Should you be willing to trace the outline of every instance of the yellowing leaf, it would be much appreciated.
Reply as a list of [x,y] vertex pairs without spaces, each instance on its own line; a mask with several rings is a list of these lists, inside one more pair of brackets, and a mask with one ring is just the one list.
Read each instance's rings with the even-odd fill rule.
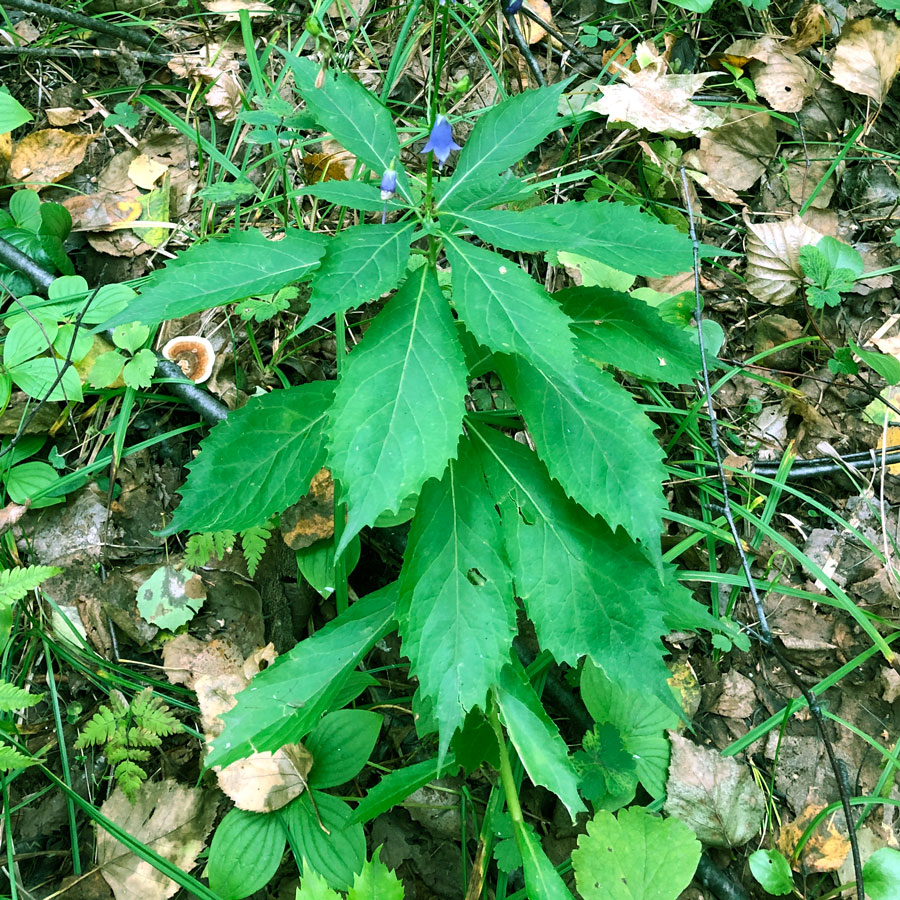
[[789,860],[793,868],[798,871],[804,867],[815,872],[835,871],[841,867],[850,850],[849,840],[836,827],[835,818],[844,814],[836,811],[819,822],[797,858],[793,858],[794,851],[810,823],[824,807],[811,805],[805,808],[800,815],[782,828],[777,840],[777,847]]
[[9,174],[11,179],[39,191],[48,185],[59,181],[71,174],[82,161],[88,146],[97,136],[89,134],[71,134],[59,129],[46,129],[30,133],[15,146],[9,166]]

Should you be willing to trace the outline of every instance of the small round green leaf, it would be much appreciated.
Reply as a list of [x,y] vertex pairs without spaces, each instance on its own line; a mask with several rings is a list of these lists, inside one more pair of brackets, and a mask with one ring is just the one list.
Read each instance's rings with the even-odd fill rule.
[[[33,501],[37,495],[55,484],[60,477],[57,471],[51,466],[42,462],[34,461],[15,466],[9,472],[6,485],[9,496],[16,503],[25,503],[27,499]],[[49,505],[60,501],[56,498],[48,500],[32,502],[32,506],[37,507]]]
[[872,854],[863,867],[863,872],[866,895],[873,900],[896,900],[900,895],[900,851],[888,847],[884,847]]
[[779,851],[775,850],[760,849],[751,854],[749,858],[749,864],[751,872],[757,881],[769,894],[780,895],[789,894],[793,889],[793,879],[789,863]]

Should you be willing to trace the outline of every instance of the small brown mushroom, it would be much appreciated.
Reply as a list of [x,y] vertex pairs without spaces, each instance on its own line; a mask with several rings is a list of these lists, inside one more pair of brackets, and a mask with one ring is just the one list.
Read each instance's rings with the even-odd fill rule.
[[161,352],[164,357],[178,365],[188,379],[197,384],[203,383],[211,376],[215,357],[213,348],[209,340],[197,335],[187,335],[174,338],[167,342]]

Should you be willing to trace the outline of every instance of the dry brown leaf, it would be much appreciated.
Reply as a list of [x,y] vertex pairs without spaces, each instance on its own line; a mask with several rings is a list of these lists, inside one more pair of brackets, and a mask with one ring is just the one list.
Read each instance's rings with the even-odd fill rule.
[[23,505],[12,502],[8,503],[3,509],[0,509],[0,535],[21,520],[22,516],[28,511],[30,505],[30,501]]
[[697,154],[698,162],[701,169],[717,182],[735,191],[747,190],[753,186],[765,170],[768,163],[774,157],[777,147],[777,136],[771,116],[764,112],[754,112],[729,108],[723,124],[702,136]]
[[831,66],[832,76],[835,82],[849,91],[869,97],[879,104],[883,102],[900,67],[900,25],[884,19],[866,18],[852,21],[845,26],[835,50]]
[[55,108],[47,108],[44,110],[47,116],[49,124],[55,127],[63,127],[73,125],[94,114],[94,110],[79,110],[72,107],[57,107]]
[[371,0],[335,0],[327,10],[327,15],[332,18],[345,19],[352,21],[361,19],[370,6]]
[[41,32],[36,26],[33,20],[28,18],[20,20],[13,29],[24,44],[29,44],[36,40],[40,36]]
[[[790,197],[795,204],[802,206],[810,197],[825,175],[832,162],[828,158],[811,158],[807,165],[807,156],[800,148],[789,150],[783,154],[787,163],[786,176]],[[836,184],[832,172],[812,201],[811,206],[815,208],[827,209],[832,198]],[[807,145],[808,157],[823,157],[812,145]]]
[[641,66],[634,57],[634,51],[631,43],[623,38],[620,38],[618,44],[614,47],[604,51],[601,55],[602,67],[612,75],[621,76],[624,72],[629,71],[636,73],[640,71]]
[[214,45],[210,45],[209,52],[173,57],[167,64],[170,70],[181,77],[210,86],[204,95],[204,102],[224,124],[233,124],[242,108],[243,85],[238,76],[239,64],[230,51],[224,50],[216,56],[218,48]]
[[785,49],[795,53],[799,53],[812,46],[823,42],[825,36],[831,33],[831,23],[822,4],[806,0],[791,22],[791,36],[784,44]]
[[84,158],[87,148],[97,135],[87,134],[73,134],[57,129],[45,129],[30,133],[14,147],[9,166],[9,175],[15,182],[22,182],[28,187],[39,191],[48,185],[59,181],[71,174]]
[[824,235],[806,225],[798,216],[785,221],[764,223],[746,223],[748,229],[745,241],[745,249],[747,257],[746,276],[746,288],[755,298],[774,305],[783,305],[795,298],[804,276],[798,259],[802,247],[808,244],[816,244]]
[[333,536],[334,494],[334,484],[329,469],[323,468],[313,477],[308,494],[281,514],[281,530],[284,541],[292,549],[296,550],[305,548],[316,542]]
[[[181,869],[191,870],[204,847],[216,815],[218,800],[212,792],[181,786],[172,779],[161,782],[144,783],[133,806],[118,787],[101,808],[101,813]],[[104,829],[97,829],[97,861],[105,879],[115,893],[117,900],[166,900],[178,891],[178,885],[151,865],[126,848]]]
[[798,112],[813,93],[820,79],[816,69],[804,59],[792,53],[772,54],[767,63],[750,62],[748,70],[758,94],[764,98],[774,110],[788,113]]
[[243,656],[235,645],[226,639],[215,639],[211,641],[202,641],[188,634],[180,634],[163,645],[163,663],[170,683],[184,685],[190,689],[194,688],[195,680],[202,675],[215,675],[224,671],[239,672],[243,662]]
[[153,189],[156,183],[167,171],[167,166],[143,153],[134,158],[128,167],[128,174],[133,183],[143,189],[149,191]]
[[622,83],[604,87],[602,96],[584,108],[608,116],[609,123],[622,122],[663,136],[680,137],[700,135],[722,123],[723,119],[719,112],[692,104],[691,98],[714,73],[710,72],[678,75],[666,74],[667,65],[653,46],[643,44],[637,52],[649,56],[650,62],[636,73],[624,69],[621,73]]
[[8,169],[12,153],[12,141],[10,132],[0,134],[0,178],[7,181]]
[[837,817],[842,817],[843,813],[839,811],[827,816],[817,824],[811,836],[804,846],[796,860],[792,858],[801,837],[812,820],[824,807],[809,805],[797,818],[783,826],[776,842],[776,846],[791,863],[792,867],[799,872],[804,867],[814,872],[827,872],[839,869],[850,851],[850,843],[846,836],[837,829],[835,822]]
[[723,847],[737,847],[747,842],[759,832],[765,812],[765,799],[748,768],[739,764],[733,757],[724,757],[718,751],[701,747],[674,732],[669,732],[672,752],[666,789],[665,811],[689,825],[703,843]]
[[261,752],[235,762],[217,772],[219,787],[241,809],[254,812],[271,812],[281,808],[301,794],[307,786],[307,780],[314,758],[301,744],[288,744],[273,752]]
[[[519,20],[522,33],[528,45],[532,45],[540,41],[547,35],[547,31],[540,25],[529,18],[522,16]],[[552,10],[547,0],[527,0],[524,4],[534,13],[549,24],[553,24]]]

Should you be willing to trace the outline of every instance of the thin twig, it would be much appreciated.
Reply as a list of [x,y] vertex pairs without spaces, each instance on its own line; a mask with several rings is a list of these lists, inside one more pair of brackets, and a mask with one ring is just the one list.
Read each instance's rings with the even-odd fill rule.
[[517,24],[514,13],[504,13],[510,33],[519,49],[540,86],[546,86],[546,81],[537,61]]
[[551,24],[532,11],[527,6],[523,5],[518,11],[523,14],[541,27],[552,37],[565,47],[571,55],[587,66],[599,73],[604,72],[604,67],[598,65],[582,52],[574,43],[569,40]]
[[153,45],[154,39],[131,29],[109,23],[98,17],[90,17],[56,6],[32,0],[4,0],[4,5],[27,12],[48,17],[54,21],[63,22],[96,32],[104,33],[126,43],[148,48]]
[[[186,380],[182,371],[176,364],[157,354],[157,362],[156,375],[171,380],[166,386],[168,391],[183,401],[209,423],[214,424],[224,420],[229,412],[228,407],[201,387]],[[10,268],[26,274],[35,286],[45,292],[56,278],[3,238],[0,238],[0,263]],[[111,339],[111,332],[106,335]]]
[[825,720],[817,698],[804,684],[775,641],[769,626],[764,606],[757,590],[750,566],[732,512],[728,482],[722,463],[715,408],[713,402],[703,331],[700,274],[700,247],[696,232],[691,200],[685,167],[681,166],[680,170],[693,250],[695,312],[702,371],[702,386],[710,422],[710,443],[715,459],[723,500],[722,512],[728,524],[754,606],[759,624],[759,635],[761,642],[772,654],[804,697],[821,736],[837,786],[846,822],[856,880],[857,900],[864,900],[865,896],[862,867],[845,773],[826,732]]
[[[121,56],[122,51],[111,49],[81,48],[55,48],[0,46],[0,55],[12,55],[25,58],[60,58],[85,60],[94,59],[114,59]],[[129,59],[165,66],[175,55],[170,54],[166,55],[138,50],[130,50],[126,53]]]

